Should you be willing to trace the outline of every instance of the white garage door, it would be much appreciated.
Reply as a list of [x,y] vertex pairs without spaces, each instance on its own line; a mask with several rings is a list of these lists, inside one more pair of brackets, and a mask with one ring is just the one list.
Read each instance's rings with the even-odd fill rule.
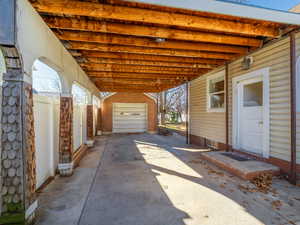
[[147,129],[147,104],[143,103],[114,103],[113,106],[113,133],[128,133],[145,132]]

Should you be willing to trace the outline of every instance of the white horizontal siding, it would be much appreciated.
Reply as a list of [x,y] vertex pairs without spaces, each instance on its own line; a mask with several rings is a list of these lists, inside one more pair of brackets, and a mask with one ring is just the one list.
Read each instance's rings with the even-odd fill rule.
[[[290,49],[289,38],[285,38],[262,49],[252,54],[254,62],[250,69],[246,71],[241,68],[241,59],[230,64],[229,67],[229,125],[232,126],[232,78],[238,76],[260,69],[268,67],[270,68],[270,156],[285,160],[290,161],[290,87]],[[230,131],[230,142],[232,139],[231,128]]]
[[[237,60],[229,65],[229,138],[230,144],[232,139],[232,78],[257,70],[264,68],[269,67],[270,71],[270,156],[285,160],[290,161],[290,139],[291,135],[290,130],[290,58],[290,46],[289,37],[271,44],[253,53],[254,62],[250,69],[245,71],[241,66],[242,59]],[[225,114],[221,113],[206,113],[206,80],[207,74],[191,82],[190,93],[190,102],[191,134],[208,138],[216,141],[225,142]],[[297,163],[300,163],[300,111],[297,115]],[[296,36],[296,45],[297,57],[300,57],[300,32]],[[209,73],[212,74],[218,72],[218,70]]]
[[207,111],[206,80],[208,76],[220,71],[220,69],[217,71],[200,77],[191,82],[190,89],[190,124],[191,134],[194,135],[207,138],[208,139],[220,142],[225,143],[226,134],[225,119],[225,112],[207,112]]
[[120,133],[141,132],[145,132],[147,129],[147,104],[141,103],[114,103],[113,106],[113,132],[116,133]]

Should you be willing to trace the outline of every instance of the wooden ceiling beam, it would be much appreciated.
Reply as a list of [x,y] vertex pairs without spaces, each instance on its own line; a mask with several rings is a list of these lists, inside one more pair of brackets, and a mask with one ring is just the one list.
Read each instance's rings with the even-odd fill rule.
[[79,56],[85,57],[86,58],[93,57],[110,59],[129,60],[142,60],[146,61],[167,62],[184,63],[195,64],[204,64],[217,65],[221,65],[225,63],[225,60],[197,58],[189,57],[164,56],[153,55],[143,54],[125,53],[117,52],[111,52],[89,51],[81,51],[79,52],[75,52],[74,54],[71,52],[74,57]]
[[115,90],[118,92],[119,92],[118,90],[126,89],[129,90],[137,90],[145,92],[160,92],[161,90],[168,89],[175,87],[176,87],[176,85],[158,86],[153,86],[135,85],[118,85],[102,86],[98,83],[96,83],[96,85],[99,89],[100,91],[104,91],[104,90],[108,91]]
[[158,79],[163,80],[167,79],[167,80],[171,79],[180,80],[189,80],[198,76],[199,75],[187,74],[189,75],[175,74],[170,74],[150,73],[145,73],[125,72],[107,72],[87,71],[87,75],[91,78],[127,78],[127,79],[131,78],[150,79]]
[[162,91],[166,89],[157,89],[159,88],[152,89],[154,88],[148,89],[138,89],[122,88],[105,88],[97,86],[99,90],[99,91],[104,92],[120,92],[137,93],[157,93]]
[[239,56],[240,55],[234,54],[218,53],[206,52],[187,50],[181,50],[152,48],[140,47],[133,46],[111,45],[105,44],[91,43],[71,41],[65,46],[69,49],[76,50],[89,50],[93,51],[114,52],[144,54],[158,55],[169,56],[193,57],[213,59],[231,60]]
[[111,19],[147,23],[182,27],[194,29],[207,30],[211,32],[223,32],[256,36],[277,37],[280,32],[278,28],[267,26],[258,22],[257,24],[245,23],[235,21],[231,21],[218,18],[211,18],[193,15],[182,14],[178,13],[157,11],[148,9],[144,9],[122,6],[107,5],[103,4],[70,0],[67,1],[63,0],[40,0],[32,3],[38,12],[63,15],[84,16],[99,18]]
[[183,81],[186,81],[186,79],[179,79],[173,78],[168,79],[150,78],[140,78],[132,77],[128,78],[120,77],[113,77],[115,78],[109,77],[91,77],[91,79],[95,81],[108,82],[124,82],[128,83],[135,82],[142,82],[142,83],[146,82],[159,84],[163,83],[162,84],[170,83],[171,84],[175,83],[179,83]]
[[152,61],[136,60],[116,59],[98,58],[90,57],[86,57],[86,63],[91,64],[91,63],[102,64],[107,64],[126,65],[147,66],[166,67],[170,67],[189,68],[206,68],[211,69],[215,67],[216,67],[216,65],[202,64],[182,63],[176,62],[168,62]]
[[111,44],[124,45],[145,47],[152,48],[179,49],[187,50],[204,51],[216,52],[233,53],[237,53],[244,54],[248,52],[248,48],[244,47],[229,46],[224,44],[240,45],[254,47],[261,47],[262,41],[254,38],[234,37],[223,35],[214,35],[212,34],[207,37],[203,37],[203,41],[210,42],[215,42],[216,44],[197,42],[178,41],[170,40],[166,40],[163,42],[158,43],[153,38],[119,35],[115,34],[99,33],[75,31],[61,30],[57,31],[53,30],[57,37],[62,40],[66,40],[88,42],[104,44]]
[[204,71],[199,71],[198,73],[174,71],[153,70],[139,69],[132,69],[128,68],[128,69],[121,68],[117,68],[111,69],[110,68],[98,69],[97,68],[93,69],[83,68],[87,73],[92,72],[112,72],[131,73],[141,74],[148,73],[155,73],[163,75],[164,74],[172,74],[180,76],[180,75],[185,76],[196,76],[204,73],[209,71],[208,69],[202,70]]
[[173,87],[177,85],[175,84],[147,84],[149,85],[141,84],[140,85],[134,84],[123,84],[105,83],[97,81],[96,81],[97,86],[104,87],[113,87],[117,88],[117,87],[122,88],[139,89],[158,88],[162,88]]
[[110,82],[105,81],[101,81],[101,85],[103,86],[107,86],[112,85],[110,86],[121,85],[132,85],[155,86],[174,86],[181,85],[179,84],[184,83],[184,81],[170,82],[162,82],[160,83],[156,82],[142,81],[134,81],[118,80],[114,80]]
[[[50,28],[54,28],[77,31],[84,31],[89,32],[90,35],[94,35],[97,31],[97,36],[93,39],[100,43],[108,43],[109,40],[114,44],[133,45],[140,46],[164,48],[174,48],[190,50],[203,50],[219,52],[236,53],[245,53],[249,50],[245,47],[238,47],[241,46],[248,46],[257,47],[261,46],[262,41],[258,39],[238,36],[191,31],[182,30],[139,25],[121,24],[113,23],[102,21],[97,21],[81,19],[56,17],[45,17],[44,19]],[[155,42],[155,38],[165,38],[166,42],[159,43]],[[130,39],[125,35],[136,36],[130,38]],[[66,36],[70,36],[72,35],[67,33]],[[173,39],[181,40],[180,41],[172,40]],[[233,45],[240,45],[238,46],[231,46]]]
[[196,68],[189,68],[169,67],[164,67],[150,66],[130,65],[107,64],[96,64],[84,63],[80,63],[80,66],[85,69],[89,71],[136,71],[147,71],[151,72],[152,71],[172,73],[176,72],[181,73],[191,73],[193,74],[201,72],[208,69]]

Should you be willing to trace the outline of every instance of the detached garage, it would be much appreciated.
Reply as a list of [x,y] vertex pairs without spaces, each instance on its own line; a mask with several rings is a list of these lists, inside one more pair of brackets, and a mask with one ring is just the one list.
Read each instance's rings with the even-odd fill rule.
[[105,98],[102,104],[101,110],[102,114],[102,131],[105,133],[128,133],[151,132],[156,132],[157,126],[157,107],[155,99],[145,94],[141,93],[115,93]]

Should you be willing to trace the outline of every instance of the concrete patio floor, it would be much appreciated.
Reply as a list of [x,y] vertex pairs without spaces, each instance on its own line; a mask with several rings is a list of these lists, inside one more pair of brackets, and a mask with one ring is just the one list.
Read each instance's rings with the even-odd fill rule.
[[229,174],[200,159],[201,152],[207,150],[184,144],[184,138],[178,135],[166,137],[148,134],[133,134],[131,135],[115,135],[98,137],[95,145],[84,158],[72,177],[64,178],[56,178],[40,195],[38,218],[38,225],[182,225],[240,225],[273,224],[277,225],[290,224],[300,224],[300,188],[292,185],[285,181],[277,178],[273,181],[273,191],[267,194],[256,192],[248,192],[240,188],[241,185],[251,185],[250,183]]

